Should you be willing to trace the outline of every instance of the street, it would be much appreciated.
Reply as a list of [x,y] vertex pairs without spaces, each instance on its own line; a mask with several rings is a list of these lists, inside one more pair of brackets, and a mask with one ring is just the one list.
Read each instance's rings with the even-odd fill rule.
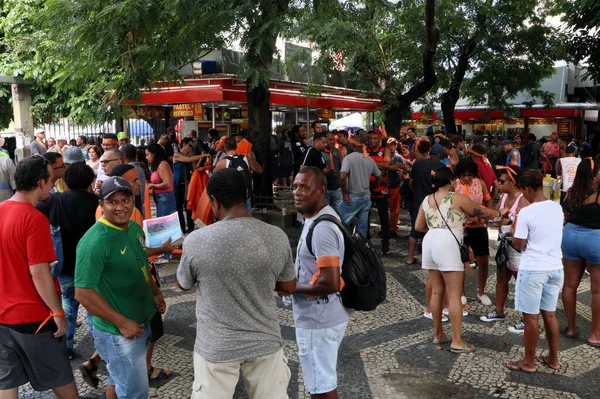
[[[600,389],[600,350],[586,345],[585,340],[590,331],[591,309],[590,277],[585,275],[579,290],[578,319],[580,334],[575,340],[561,337],[559,354],[561,369],[556,372],[539,363],[536,374],[511,372],[503,365],[508,361],[520,359],[523,355],[523,336],[507,332],[507,328],[520,320],[520,315],[513,311],[514,280],[511,284],[506,320],[490,323],[481,322],[478,318],[488,310],[476,300],[476,273],[467,276],[467,295],[472,308],[463,322],[463,337],[479,349],[473,353],[457,355],[449,352],[449,344],[439,347],[432,344],[432,322],[423,317],[427,273],[417,265],[409,266],[404,263],[407,241],[401,238],[392,241],[392,252],[384,258],[388,276],[388,300],[373,312],[355,313],[350,322],[341,348],[338,362],[339,394],[342,398],[596,398]],[[175,376],[156,387],[151,384],[151,397],[169,399],[189,398],[193,379],[192,359],[195,334],[195,309],[196,297],[193,291],[183,292],[176,287],[176,261],[159,267],[163,289],[168,306],[164,319],[165,335],[156,345],[153,366],[170,368]],[[297,356],[292,311],[277,297],[278,309],[285,348],[292,374],[288,391],[290,398],[306,398]],[[85,311],[80,308],[80,318],[83,322],[76,335],[76,349],[80,356],[72,362],[79,391],[83,398],[104,398],[106,375],[104,365],[98,370],[101,381],[98,390],[93,390],[82,381],[77,366],[93,353],[93,343],[85,319]],[[495,266],[491,265],[487,291],[493,302],[495,294]],[[52,393],[35,394],[28,388],[21,390],[20,398],[52,398]],[[297,228],[287,229],[293,248],[301,230]],[[562,329],[566,325],[561,300],[557,311]],[[400,237],[408,235],[407,220],[403,217]],[[543,330],[538,346],[539,353],[547,346]],[[246,398],[240,381],[235,398]],[[378,227],[372,224],[372,232],[376,237]],[[450,324],[445,324],[445,330],[450,331]],[[490,243],[495,239],[491,233]]]

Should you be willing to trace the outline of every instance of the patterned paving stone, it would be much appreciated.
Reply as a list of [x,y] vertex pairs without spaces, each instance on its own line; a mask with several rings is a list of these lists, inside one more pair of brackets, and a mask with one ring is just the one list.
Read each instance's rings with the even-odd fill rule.
[[[553,371],[539,364],[537,374],[514,373],[506,369],[504,363],[523,357],[523,336],[508,333],[507,328],[520,320],[520,314],[513,310],[514,279],[510,285],[510,293],[507,303],[507,318],[503,321],[488,323],[481,322],[478,317],[490,310],[476,300],[477,270],[466,278],[466,290],[471,308],[470,313],[463,321],[464,340],[477,346],[478,350],[471,354],[452,355],[447,344],[439,347],[432,344],[433,322],[422,317],[425,303],[425,284],[428,274],[417,265],[406,265],[407,239],[392,240],[391,253],[384,257],[388,278],[388,298],[375,312],[357,312],[353,314],[340,350],[338,362],[339,397],[352,399],[457,398],[575,398],[596,399],[600,388],[600,351],[585,344],[585,337],[590,333],[591,297],[589,277],[585,276],[579,288],[578,305],[580,336],[572,341],[561,337],[560,350],[561,371]],[[151,398],[178,399],[190,397],[193,378],[193,349],[195,337],[195,292],[178,290],[176,283],[177,262],[160,266],[162,288],[169,307],[164,317],[166,334],[156,345],[153,364],[173,370],[174,377],[158,386],[151,386]],[[275,296],[284,344],[284,350],[292,375],[288,390],[290,398],[307,399],[298,358],[292,310]],[[93,353],[93,343],[86,321],[85,311],[81,308],[79,318],[83,323],[76,333],[76,349],[80,357],[72,362],[77,385],[83,399],[104,398],[106,375],[104,366],[100,367],[100,387],[94,391],[82,381],[77,366]],[[27,386],[21,389],[20,398],[54,398],[51,392],[35,393]],[[495,267],[492,263],[486,290],[493,302],[495,298]],[[248,398],[241,378],[233,397],[243,399]],[[301,230],[295,228],[286,230],[292,243],[296,243]],[[537,353],[547,348],[543,327]],[[561,301],[557,313],[562,326],[566,326]],[[400,237],[408,235],[407,220],[403,219]],[[379,227],[372,224],[372,236],[377,237]],[[373,242],[377,248],[380,241],[374,237]],[[451,327],[448,323],[444,328],[449,334]]]

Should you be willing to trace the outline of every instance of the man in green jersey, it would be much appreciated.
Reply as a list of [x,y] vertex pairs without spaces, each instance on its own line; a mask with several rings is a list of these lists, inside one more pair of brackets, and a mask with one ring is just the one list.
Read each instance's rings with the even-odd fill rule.
[[76,271],[75,276],[76,298],[93,316],[93,328],[92,333],[95,345],[100,355],[106,362],[109,375],[107,385],[114,386],[118,398],[137,399],[147,398],[149,388],[146,367],[146,353],[151,337],[149,323],[157,309],[163,314],[166,306],[162,295],[151,277],[144,243],[145,237],[139,225],[130,220],[135,204],[132,190],[128,182],[120,177],[109,177],[103,182],[100,193],[103,216],[82,238],[77,247]]

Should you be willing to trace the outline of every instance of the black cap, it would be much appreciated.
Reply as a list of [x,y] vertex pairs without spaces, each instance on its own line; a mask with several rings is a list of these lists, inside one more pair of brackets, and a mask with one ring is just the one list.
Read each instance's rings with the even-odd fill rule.
[[126,180],[121,177],[109,177],[103,181],[100,190],[100,197],[103,201],[116,192],[121,191],[134,195],[130,185],[127,180]]

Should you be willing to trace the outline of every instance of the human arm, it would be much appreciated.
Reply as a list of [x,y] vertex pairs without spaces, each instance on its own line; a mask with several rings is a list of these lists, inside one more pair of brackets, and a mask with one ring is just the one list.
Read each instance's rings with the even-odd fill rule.
[[250,172],[253,172],[258,174],[262,174],[263,172],[263,167],[258,163],[254,154],[251,150],[247,156],[249,167]]
[[182,152],[176,152],[178,153],[174,153],[173,160],[176,162],[192,163],[200,160],[204,158],[208,158],[210,155],[206,153],[203,153],[199,155],[190,156],[186,156],[181,153]]
[[54,334],[56,338],[63,336],[67,330],[68,324],[63,312],[61,296],[57,294],[54,280],[50,272],[50,265],[47,262],[31,265],[29,269],[35,287],[37,292],[44,302],[50,309],[53,314],[59,314],[63,313],[63,317],[54,317],[54,320],[57,326],[57,330]]
[[349,198],[349,194],[347,190],[347,179],[348,173],[346,172],[341,172],[340,175],[340,184],[342,191],[343,197],[343,201],[348,204],[352,203],[350,199]]
[[498,217],[502,217],[500,211],[496,209],[492,209],[478,205],[474,202],[468,197],[461,194],[455,193],[452,200],[454,207],[460,210],[469,216],[490,219]]
[[484,203],[487,208],[494,208],[493,203],[493,199],[489,192],[485,182],[481,179],[479,179],[482,189],[483,199]]
[[492,183],[492,190],[491,194],[492,200],[495,198],[499,191],[499,184],[497,180],[498,179],[494,179]]
[[428,231],[428,227],[426,221],[424,212],[423,208],[419,203],[419,209],[417,217],[415,223],[415,230],[418,232],[425,233]]
[[287,235],[284,232],[281,236],[281,241],[285,250],[283,265],[284,265],[277,278],[275,289],[280,295],[290,295],[294,292],[296,285],[295,267],[291,249]]
[[[152,291],[157,309],[157,310],[160,314],[164,314],[166,310],[166,303],[164,299],[163,295],[154,278],[151,278],[150,281]],[[147,271],[150,273],[150,270]],[[150,265],[147,266],[150,267]]]
[[139,337],[143,334],[143,325],[122,315],[113,309],[104,298],[93,288],[87,288],[75,287],[75,299],[92,314],[100,319],[105,320],[117,326],[122,335],[126,338],[131,339]]
[[192,264],[195,260],[189,253],[189,251],[185,251],[186,241],[184,241],[183,246],[183,250],[179,266],[178,267],[176,275],[177,281],[177,286],[182,290],[186,291],[190,289],[197,284],[197,268]]
[[168,254],[172,253],[176,248],[176,247],[171,244],[171,239],[169,238],[168,240],[159,247],[153,248],[146,247],[146,252],[148,256],[149,257],[167,253]]
[[384,150],[384,161],[382,162],[376,162],[376,164],[380,171],[386,171],[388,170],[390,165],[391,153],[390,149],[386,147]]
[[347,148],[344,146],[340,146],[342,147],[338,148],[338,153],[340,158],[340,162],[343,162],[344,157],[347,155]]
[[513,225],[513,229],[512,236],[513,234],[512,244],[514,248],[520,251],[524,250],[526,248],[529,231],[529,218],[527,210],[517,213],[518,217],[515,219],[515,223]]

